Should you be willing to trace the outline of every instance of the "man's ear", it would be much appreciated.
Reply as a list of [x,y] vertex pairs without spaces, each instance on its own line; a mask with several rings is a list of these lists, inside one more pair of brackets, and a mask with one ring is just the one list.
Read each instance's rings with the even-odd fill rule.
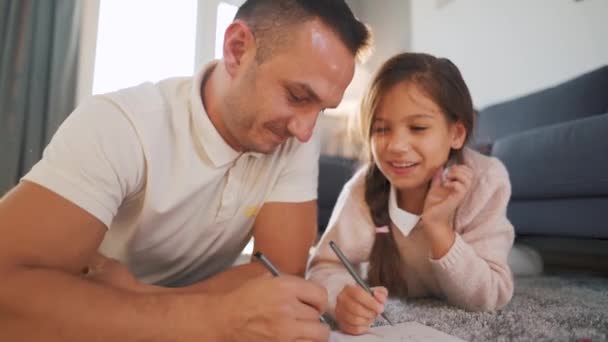
[[227,71],[233,78],[242,64],[245,58],[248,58],[248,55],[255,56],[256,43],[254,35],[247,24],[241,20],[236,20],[229,25],[224,34],[223,53],[224,63]]
[[466,140],[467,136],[466,128],[463,123],[459,121],[459,122],[454,123],[451,128],[451,148],[457,150],[461,149],[463,146]]

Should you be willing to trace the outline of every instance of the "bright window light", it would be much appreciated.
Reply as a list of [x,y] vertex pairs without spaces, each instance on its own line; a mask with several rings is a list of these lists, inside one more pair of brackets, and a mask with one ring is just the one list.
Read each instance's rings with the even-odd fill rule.
[[217,14],[216,28],[215,51],[215,58],[219,59],[223,57],[223,49],[224,33],[226,29],[230,24],[233,20],[236,14],[238,7],[234,5],[222,2],[218,5]]
[[93,82],[93,94],[105,93],[149,81],[155,82],[168,77],[193,75],[194,68],[197,7],[197,0],[175,0],[171,1],[155,0],[100,0],[98,33]]

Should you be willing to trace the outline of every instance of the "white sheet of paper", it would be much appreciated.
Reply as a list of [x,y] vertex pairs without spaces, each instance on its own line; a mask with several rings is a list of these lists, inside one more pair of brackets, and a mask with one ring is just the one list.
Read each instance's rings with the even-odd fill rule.
[[329,341],[332,342],[369,342],[386,341],[409,342],[431,342],[435,341],[448,342],[464,342],[463,340],[416,322],[405,322],[391,326],[383,326],[371,328],[366,334],[357,336],[348,335],[335,331],[331,333]]

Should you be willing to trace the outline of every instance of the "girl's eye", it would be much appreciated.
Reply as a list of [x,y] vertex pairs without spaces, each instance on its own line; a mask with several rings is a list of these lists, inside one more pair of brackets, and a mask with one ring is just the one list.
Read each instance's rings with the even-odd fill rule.
[[427,129],[429,127],[423,126],[411,126],[410,129],[414,131],[423,131]]

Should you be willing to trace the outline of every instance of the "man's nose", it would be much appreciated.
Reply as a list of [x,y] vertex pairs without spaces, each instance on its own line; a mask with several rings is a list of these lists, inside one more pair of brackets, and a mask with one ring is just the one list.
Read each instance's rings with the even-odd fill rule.
[[306,113],[296,114],[289,122],[287,128],[290,134],[294,136],[301,142],[307,142],[311,137],[313,133],[314,127],[319,113],[317,111],[313,113]]

